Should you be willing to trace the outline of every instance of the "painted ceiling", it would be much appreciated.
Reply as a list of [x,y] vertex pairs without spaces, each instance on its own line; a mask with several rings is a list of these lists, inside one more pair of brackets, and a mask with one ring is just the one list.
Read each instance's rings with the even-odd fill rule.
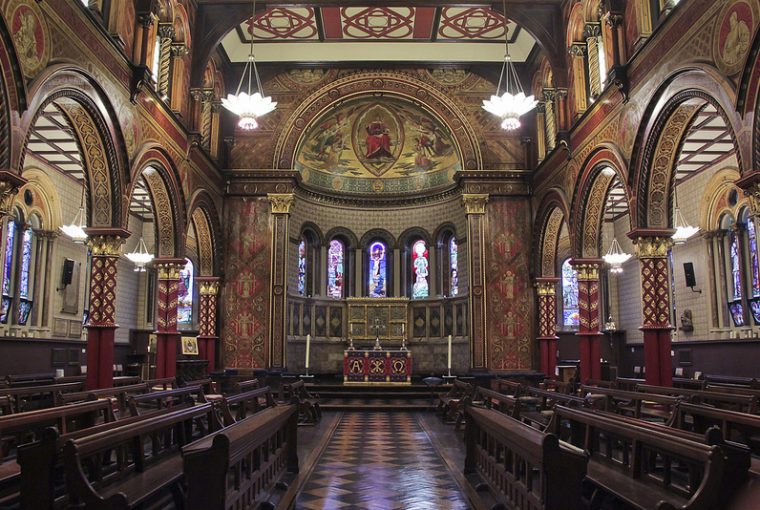
[[[221,44],[232,62],[245,62],[249,52],[249,44],[253,33],[257,61],[299,62],[401,61],[434,62],[491,62],[502,61],[504,56],[504,18],[500,13],[484,7],[273,7],[257,15],[253,22],[249,19],[228,33]],[[507,27],[510,41],[510,54],[515,62],[525,62],[537,44],[529,33],[510,20]]]
[[347,102],[322,114],[306,131],[296,152],[295,165],[306,185],[328,191],[363,194],[389,193],[397,194],[447,188],[452,185],[454,173],[461,168],[459,152],[449,130],[437,119],[415,104],[398,98],[384,97],[362,97]]

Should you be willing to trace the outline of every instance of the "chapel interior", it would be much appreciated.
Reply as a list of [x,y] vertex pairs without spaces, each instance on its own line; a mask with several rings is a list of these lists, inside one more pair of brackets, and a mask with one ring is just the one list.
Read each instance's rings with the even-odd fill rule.
[[760,500],[760,0],[299,0],[0,0],[0,509],[336,509],[406,510],[513,509],[584,510],[757,509]]

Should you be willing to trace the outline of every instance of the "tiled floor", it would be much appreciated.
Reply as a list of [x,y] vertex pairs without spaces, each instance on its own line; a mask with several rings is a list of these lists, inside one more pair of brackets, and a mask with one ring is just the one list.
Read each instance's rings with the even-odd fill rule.
[[402,412],[354,412],[343,414],[331,439],[298,496],[296,510],[466,510],[470,508],[445,464],[434,448],[425,430],[421,427],[415,414]]

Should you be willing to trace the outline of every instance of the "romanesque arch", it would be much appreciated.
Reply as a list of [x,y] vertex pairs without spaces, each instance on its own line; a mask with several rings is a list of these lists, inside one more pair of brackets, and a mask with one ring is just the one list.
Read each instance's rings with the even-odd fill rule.
[[199,256],[199,276],[213,276],[219,274],[220,262],[222,250],[217,248],[220,240],[220,226],[219,217],[213,201],[207,191],[198,191],[191,201],[189,218],[187,222],[194,230]]
[[567,227],[568,207],[565,199],[560,190],[552,190],[542,198],[534,230],[536,234],[537,248],[536,252],[537,256],[535,273],[542,277],[555,277],[558,266],[557,253],[563,224]]

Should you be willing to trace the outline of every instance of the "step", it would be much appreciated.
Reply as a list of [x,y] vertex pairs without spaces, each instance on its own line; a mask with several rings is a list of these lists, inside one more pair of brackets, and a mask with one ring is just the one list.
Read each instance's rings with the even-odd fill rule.
[[364,398],[368,399],[373,398],[402,398],[406,399],[413,398],[430,399],[434,397],[437,398],[438,395],[432,395],[428,392],[404,392],[382,391],[333,391],[310,389],[310,393],[317,393],[321,399],[330,398]]

